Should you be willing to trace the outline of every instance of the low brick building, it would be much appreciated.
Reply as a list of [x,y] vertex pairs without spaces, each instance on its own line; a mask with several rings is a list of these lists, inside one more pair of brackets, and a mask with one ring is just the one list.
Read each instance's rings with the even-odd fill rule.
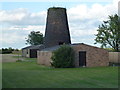
[[[81,43],[77,44],[70,44],[70,45],[73,49],[75,52],[75,63],[74,61],[75,67],[84,67],[82,66],[91,67],[104,66],[108,66],[109,62],[109,56],[108,51],[101,48],[96,47]],[[37,57],[38,55],[37,59],[37,63],[40,64],[48,66],[51,66],[51,63],[49,63],[53,60],[51,60],[52,52],[60,47],[59,45],[57,46],[55,46],[50,48],[46,48],[41,51],[38,51],[37,54],[38,54]]]
[[44,45],[40,44],[42,45],[34,45],[23,48],[22,49],[22,57],[35,58],[37,58],[37,50],[40,50],[44,48]]

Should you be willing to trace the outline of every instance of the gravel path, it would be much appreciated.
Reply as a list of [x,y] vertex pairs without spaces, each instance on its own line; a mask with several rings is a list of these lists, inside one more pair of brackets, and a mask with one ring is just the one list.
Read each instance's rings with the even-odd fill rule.
[[0,54],[0,62],[16,62],[17,58],[12,57],[14,56],[18,56],[14,54]]

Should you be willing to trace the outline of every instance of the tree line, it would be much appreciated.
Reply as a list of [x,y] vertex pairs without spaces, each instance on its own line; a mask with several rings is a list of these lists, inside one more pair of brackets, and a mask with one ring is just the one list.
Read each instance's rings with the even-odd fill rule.
[[19,49],[15,49],[11,47],[7,48],[4,48],[0,49],[0,54],[9,54],[13,52],[14,51],[19,51]]

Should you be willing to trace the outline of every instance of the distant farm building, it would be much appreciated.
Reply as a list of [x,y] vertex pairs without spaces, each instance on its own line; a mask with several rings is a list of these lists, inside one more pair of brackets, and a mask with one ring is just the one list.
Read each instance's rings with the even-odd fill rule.
[[[91,67],[102,66],[108,66],[109,60],[108,55],[108,51],[103,49],[92,46],[85,44],[82,43],[78,44],[70,44],[70,46],[74,49],[75,53],[75,61],[74,63],[75,67],[85,67],[83,66],[87,67]],[[52,59],[51,61],[52,52],[57,49],[61,47],[59,46],[53,46],[55,47],[47,48],[46,48],[40,51],[38,51],[38,54],[37,63],[40,64],[48,66],[51,66],[51,63]]]
[[22,56],[24,57],[33,58],[37,58],[37,50],[40,50],[44,48],[44,45],[34,45],[30,46],[27,47],[23,48],[22,49]]

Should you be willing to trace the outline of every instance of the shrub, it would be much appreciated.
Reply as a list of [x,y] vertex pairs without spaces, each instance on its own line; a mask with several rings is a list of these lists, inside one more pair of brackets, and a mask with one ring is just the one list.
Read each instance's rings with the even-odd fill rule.
[[74,51],[70,46],[66,45],[62,45],[61,47],[60,45],[60,48],[54,51],[53,52],[51,59],[52,59],[51,65],[56,68],[67,68],[74,67]]

